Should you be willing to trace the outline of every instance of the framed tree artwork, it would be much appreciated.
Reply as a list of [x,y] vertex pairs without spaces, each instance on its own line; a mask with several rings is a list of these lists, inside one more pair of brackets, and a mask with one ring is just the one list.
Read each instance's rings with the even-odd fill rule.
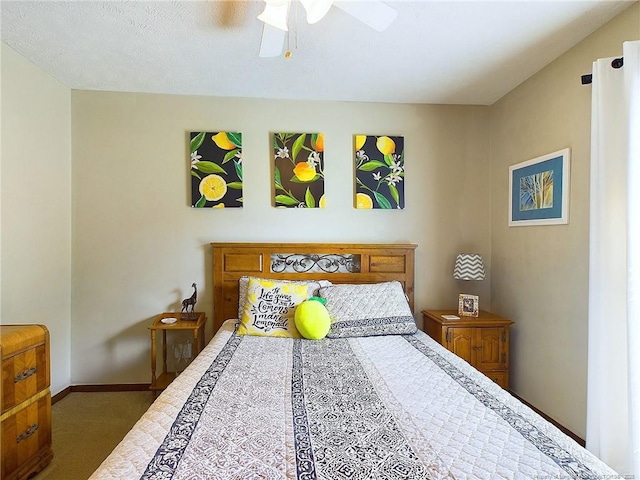
[[555,225],[568,223],[569,205],[570,161],[570,148],[561,150],[513,165],[509,167],[509,226]]

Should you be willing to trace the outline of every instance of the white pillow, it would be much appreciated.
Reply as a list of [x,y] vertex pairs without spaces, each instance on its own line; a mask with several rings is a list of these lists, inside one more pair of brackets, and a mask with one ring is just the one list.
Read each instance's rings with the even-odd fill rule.
[[417,329],[410,307],[401,285],[398,281],[373,284],[349,284],[335,285],[321,288],[319,294],[327,300],[326,307],[329,312],[332,323],[328,338],[338,338],[364,336],[403,334],[414,334]]

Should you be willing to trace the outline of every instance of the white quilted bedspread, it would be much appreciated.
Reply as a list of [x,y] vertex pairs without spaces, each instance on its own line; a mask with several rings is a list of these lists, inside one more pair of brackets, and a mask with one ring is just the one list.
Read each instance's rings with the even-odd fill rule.
[[315,341],[235,336],[233,321],[228,321],[194,362],[166,389],[89,480],[108,479],[296,479],[517,479],[622,478],[603,463],[469,365],[420,332],[408,336],[396,335]]

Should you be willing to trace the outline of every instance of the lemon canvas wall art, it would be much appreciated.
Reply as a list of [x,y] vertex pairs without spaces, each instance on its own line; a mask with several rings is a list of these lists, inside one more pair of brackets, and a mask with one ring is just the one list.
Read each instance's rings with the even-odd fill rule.
[[356,189],[355,198],[355,209],[403,209],[405,204],[404,195],[404,181],[405,177],[404,162],[404,136],[388,136],[354,135]]
[[274,182],[274,205],[279,208],[325,208],[324,185],[324,165],[323,161],[324,143],[324,135],[320,133],[274,133],[273,138]]
[[237,208],[243,206],[243,173],[242,134],[238,132],[226,132],[190,132],[190,168],[191,178],[192,208]]

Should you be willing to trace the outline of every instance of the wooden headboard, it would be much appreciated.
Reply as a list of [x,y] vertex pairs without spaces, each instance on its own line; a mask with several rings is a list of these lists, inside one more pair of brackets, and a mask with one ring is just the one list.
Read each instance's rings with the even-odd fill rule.
[[373,283],[396,280],[402,284],[408,297],[412,312],[414,308],[414,251],[417,245],[413,244],[368,244],[296,243],[212,243],[213,251],[213,304],[214,333],[226,319],[237,317],[238,305],[238,279],[243,276],[252,276],[288,280],[318,280],[325,279],[337,284],[349,284]]

